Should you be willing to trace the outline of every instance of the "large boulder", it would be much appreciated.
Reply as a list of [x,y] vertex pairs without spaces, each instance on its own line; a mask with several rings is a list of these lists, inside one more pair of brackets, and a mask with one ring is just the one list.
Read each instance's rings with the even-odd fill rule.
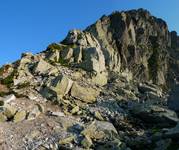
[[1,111],[0,114],[0,123],[6,122],[7,118]]
[[68,94],[73,84],[73,81],[67,77],[62,75],[60,76],[59,76],[56,78],[52,84],[51,88],[56,92],[59,97],[63,97],[64,95]]
[[94,139],[98,140],[106,138],[111,138],[112,135],[116,135],[118,134],[117,131],[113,125],[114,124],[109,123],[111,122],[99,121],[94,121],[88,125],[82,132],[81,134],[94,140]]
[[12,95],[9,95],[3,98],[4,104],[6,104],[11,103],[11,102],[16,100],[16,98],[14,94],[10,94]]
[[23,53],[21,58],[20,60],[16,62],[16,68],[14,70],[14,76],[13,81],[15,86],[17,85],[21,85],[28,82],[33,81],[33,78],[32,69],[37,61],[39,61],[39,57],[38,56],[34,56],[32,53]]
[[179,111],[179,84],[177,85],[176,85],[172,91],[171,91],[169,96],[168,99],[168,105],[170,109],[177,111]]
[[143,93],[151,93],[152,96],[152,94],[157,96],[159,97],[162,96],[162,90],[157,86],[156,85],[147,83],[147,84],[140,83],[138,87],[139,91]]
[[179,122],[175,127],[168,130],[163,136],[166,138],[166,137],[169,138],[178,139],[179,137]]
[[137,104],[135,107],[134,105],[131,111],[133,115],[141,119],[145,122],[152,125],[152,124],[155,125],[162,127],[171,127],[176,125],[179,120],[177,117],[177,114],[175,112],[168,109],[164,108],[161,107],[156,105],[142,104]]
[[108,82],[108,73],[106,72],[100,72],[102,73],[97,73],[97,74],[92,76],[92,80],[91,81],[96,84],[102,86],[106,85]]
[[88,87],[84,87],[75,82],[72,87],[71,90],[71,96],[82,101],[87,103],[91,103],[95,102],[98,95],[99,95],[99,91],[96,90],[92,88]]
[[12,119],[16,113],[17,112],[17,108],[13,106],[9,105],[6,105],[4,108],[4,112],[3,112],[5,116],[9,119]]
[[50,64],[44,60],[43,59],[39,59],[41,60],[37,63],[35,69],[34,67],[34,72],[38,74],[44,74],[42,75],[46,74],[50,74],[58,72],[59,71]]
[[56,96],[58,98],[62,99],[64,96],[68,94],[73,84],[73,81],[66,76],[64,75],[60,75],[58,76],[54,79],[51,81],[50,85],[46,85],[48,86],[46,87],[41,91],[43,92],[41,92],[44,97],[48,98],[51,96],[49,95]]
[[91,48],[84,49],[83,52],[83,60],[85,60],[81,63],[81,67],[85,70],[90,71],[94,71],[98,73],[105,71],[105,61],[102,51],[101,52],[100,48],[90,47]]
[[43,113],[44,109],[42,105],[36,105],[28,112],[27,119],[28,120],[33,120],[37,118],[41,113],[42,111]]
[[27,114],[25,110],[19,110],[15,115],[13,121],[14,122],[16,122],[14,123],[20,122],[26,119],[26,116]]

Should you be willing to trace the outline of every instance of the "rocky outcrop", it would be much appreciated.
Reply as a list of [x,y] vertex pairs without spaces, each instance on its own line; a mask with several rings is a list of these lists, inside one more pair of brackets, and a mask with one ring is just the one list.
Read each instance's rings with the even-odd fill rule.
[[144,104],[143,105],[139,105],[135,106],[132,108],[132,112],[133,114],[138,116],[140,118],[146,122],[151,124],[156,123],[154,124],[160,126],[165,127],[171,127],[176,125],[179,120],[177,117],[176,113],[170,110],[153,105],[149,106]]
[[[68,33],[68,34],[65,40],[60,44],[56,44],[50,45],[47,49],[46,55],[47,59],[53,62],[57,62],[62,64],[65,65],[70,65],[78,67],[84,69],[84,70],[95,74],[92,76],[93,80],[92,81],[97,84],[101,85],[105,85],[107,82],[107,77],[108,75],[106,71],[105,64],[105,59],[102,51],[100,45],[93,35],[89,33],[77,30],[73,30]],[[102,80],[98,80],[99,78],[103,78]]]
[[[105,85],[107,82],[109,72],[115,72],[122,75],[126,74],[132,78],[139,81],[151,81],[155,84],[161,85],[166,88],[175,82],[171,79],[177,74],[178,63],[175,54],[177,53],[176,49],[178,48],[178,37],[176,32],[169,32],[166,22],[151,15],[148,11],[141,9],[137,10],[133,10],[124,12],[115,12],[108,16],[104,16],[101,18],[94,24],[90,26],[84,31],[76,30],[70,31],[65,39],[60,43],[53,44],[48,47],[45,56],[47,60],[65,65],[69,65],[75,67],[79,67],[89,72],[96,73],[92,76],[94,84]],[[103,78],[103,81],[97,82],[99,78]],[[167,72],[173,72],[174,74],[170,74]]]
[[166,75],[168,66],[168,62],[167,47],[170,46],[170,36],[167,25],[163,20],[151,16],[149,12],[140,8],[139,10],[133,10],[125,12],[115,12],[109,16],[104,16],[94,24],[85,30],[89,32],[94,35],[99,42],[102,48],[102,50],[105,56],[105,60],[106,64],[110,70],[114,70],[118,72],[122,72],[128,70],[133,73],[134,78],[142,81],[149,80],[153,80],[154,83],[161,84],[166,84]]

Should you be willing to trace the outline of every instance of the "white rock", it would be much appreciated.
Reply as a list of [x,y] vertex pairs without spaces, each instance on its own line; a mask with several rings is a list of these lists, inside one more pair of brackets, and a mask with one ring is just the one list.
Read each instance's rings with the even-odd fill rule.
[[3,99],[5,103],[9,103],[15,100],[16,100],[16,98],[14,94],[12,94],[7,96]]
[[62,112],[50,112],[50,113],[52,116],[65,117],[65,114]]

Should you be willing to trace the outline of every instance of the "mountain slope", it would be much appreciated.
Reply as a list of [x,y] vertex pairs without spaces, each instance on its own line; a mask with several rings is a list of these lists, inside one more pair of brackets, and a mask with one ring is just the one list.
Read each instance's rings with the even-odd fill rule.
[[169,32],[166,22],[153,16],[146,10],[142,9],[119,12],[115,12],[108,16],[104,16],[83,31],[77,30],[70,31],[65,39],[58,43],[53,43],[47,47],[47,49],[36,55],[29,53],[22,54],[21,59],[11,64],[5,65],[0,69],[0,142],[0,148],[17,150],[26,149],[115,149],[113,150],[121,149],[145,149],[149,150],[154,149],[177,149],[178,141],[174,140],[179,136],[179,132],[177,124],[179,120],[177,114],[179,110],[174,106],[178,106],[177,98],[175,98],[178,88],[171,93],[169,107],[167,102],[169,91],[178,85],[179,63],[179,38],[176,32]]

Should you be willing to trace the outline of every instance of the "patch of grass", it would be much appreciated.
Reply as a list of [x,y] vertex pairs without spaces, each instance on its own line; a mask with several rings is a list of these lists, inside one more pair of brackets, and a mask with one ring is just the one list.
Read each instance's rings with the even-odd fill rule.
[[13,83],[14,76],[17,74],[17,70],[14,70],[11,74],[1,81],[2,84],[7,85],[8,88],[10,88],[10,87]]
[[47,62],[54,66],[55,66],[57,62],[52,60],[46,59]]
[[153,129],[152,127],[152,133],[154,134],[161,131],[161,129],[159,128],[154,127]]
[[50,44],[47,48],[47,50],[53,50],[51,51],[56,50],[60,50],[58,51],[68,48],[77,48],[77,45],[75,44],[70,44],[66,45],[54,43]]
[[2,76],[4,72],[4,70],[2,66],[0,69],[0,76]]
[[55,43],[50,44],[47,48],[47,50],[60,50],[64,48],[64,47],[65,46],[61,45]]
[[57,62],[52,60],[46,60],[47,62],[54,66],[58,63],[59,63],[63,66],[69,67],[67,66],[69,66],[68,61],[69,60],[64,60],[63,58],[59,58],[59,60]]
[[26,82],[24,83],[23,83],[17,86],[19,87],[16,88],[20,89],[25,88],[30,86],[30,82]]
[[78,39],[82,39],[83,37],[81,32],[79,35],[78,33]]
[[59,62],[62,66],[64,66],[68,67],[69,66],[68,61],[69,60],[63,60],[65,59],[61,58],[60,57]]
[[1,77],[4,73],[8,72],[7,71],[10,67],[10,65],[6,64],[8,65],[5,65],[0,68],[0,75]]
[[1,92],[0,90],[0,97],[4,97],[4,96],[8,94],[5,92]]
[[47,49],[48,50],[52,51],[52,52],[57,50],[60,51],[60,58],[57,60],[45,60],[48,62],[53,65],[57,64],[55,63],[60,63],[61,65],[66,66],[68,67],[69,65],[68,61],[69,63],[69,61],[65,59],[61,56],[61,52],[64,51],[68,50],[70,48],[74,49],[78,47],[76,44],[67,44],[69,45],[59,44],[54,43],[50,45],[49,45]]
[[12,73],[11,75],[10,75],[4,79],[2,80],[2,84],[7,85],[9,87],[13,82],[13,77],[14,77]]

